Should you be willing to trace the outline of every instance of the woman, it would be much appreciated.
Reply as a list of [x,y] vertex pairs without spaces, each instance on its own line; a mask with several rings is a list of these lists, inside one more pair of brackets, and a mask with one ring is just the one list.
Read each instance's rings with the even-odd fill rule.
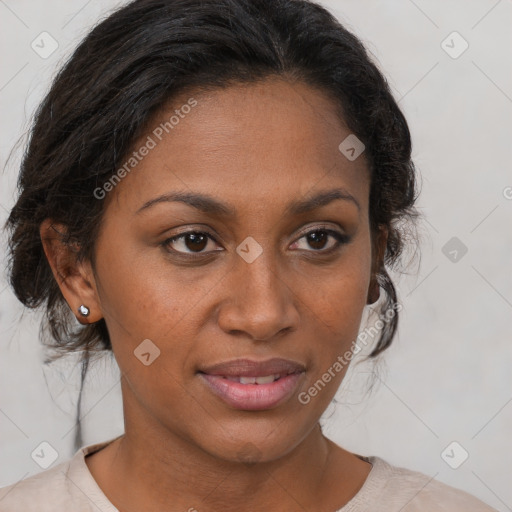
[[112,14],[86,37],[57,78],[38,112],[20,174],[20,196],[8,219],[11,236],[11,281],[17,297],[30,308],[45,303],[48,326],[59,354],[81,349],[87,356],[97,350],[112,350],[121,370],[125,435],[79,449],[72,459],[0,491],[1,511],[205,511],[232,510],[321,511],[492,511],[474,497],[415,472],[392,466],[378,457],[353,454],[324,437],[318,422],[340,385],[353,355],[362,349],[358,335],[364,307],[379,300],[384,326],[370,353],[373,358],[390,346],[397,327],[399,303],[387,270],[400,260],[406,232],[415,222],[416,181],[408,126],[381,73],[368,57],[362,44],[322,7],[305,0],[136,0]]

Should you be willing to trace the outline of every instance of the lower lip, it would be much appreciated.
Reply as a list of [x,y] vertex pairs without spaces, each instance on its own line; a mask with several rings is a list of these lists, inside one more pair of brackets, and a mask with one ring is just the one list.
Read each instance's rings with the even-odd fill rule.
[[263,410],[275,407],[291,396],[296,389],[304,372],[288,375],[268,384],[242,384],[238,382],[232,381],[218,375],[200,374],[212,392],[233,408],[244,410]]

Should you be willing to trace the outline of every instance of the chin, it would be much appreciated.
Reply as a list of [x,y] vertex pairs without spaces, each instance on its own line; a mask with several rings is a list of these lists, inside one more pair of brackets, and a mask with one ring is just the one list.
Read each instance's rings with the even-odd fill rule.
[[247,431],[245,439],[241,438],[237,439],[226,437],[209,446],[203,446],[203,449],[208,452],[211,456],[230,462],[237,462],[252,465],[252,464],[270,462],[281,459],[294,449],[300,442],[304,436],[297,436],[297,440],[289,434],[280,438],[264,433],[261,437],[253,435],[252,439],[247,439]]

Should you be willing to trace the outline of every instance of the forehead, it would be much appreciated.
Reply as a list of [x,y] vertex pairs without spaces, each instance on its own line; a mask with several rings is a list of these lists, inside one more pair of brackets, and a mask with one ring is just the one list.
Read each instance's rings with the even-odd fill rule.
[[265,208],[277,201],[285,204],[290,199],[310,195],[317,189],[323,190],[330,187],[342,187],[359,200],[362,210],[367,211],[369,177],[364,154],[354,161],[348,160],[339,150],[340,143],[351,134],[339,113],[339,106],[324,93],[301,82],[290,83],[282,79],[271,78],[254,84],[239,84],[209,91],[192,91],[173,100],[172,104],[159,111],[148,124],[144,134],[134,145],[133,150],[137,151],[145,146],[151,147],[110,194],[117,198],[117,207],[126,209],[133,213],[150,200],[159,195],[175,191],[184,192],[200,192],[224,199],[228,204]]

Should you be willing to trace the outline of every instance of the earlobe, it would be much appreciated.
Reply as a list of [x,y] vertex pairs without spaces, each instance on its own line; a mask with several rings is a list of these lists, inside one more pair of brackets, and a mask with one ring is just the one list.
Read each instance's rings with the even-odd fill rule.
[[102,318],[98,297],[93,285],[94,277],[88,263],[79,261],[77,257],[79,246],[75,243],[71,243],[65,240],[66,226],[62,224],[54,222],[50,219],[45,219],[40,226],[40,236],[46,258],[63,296],[80,323],[94,323]]

